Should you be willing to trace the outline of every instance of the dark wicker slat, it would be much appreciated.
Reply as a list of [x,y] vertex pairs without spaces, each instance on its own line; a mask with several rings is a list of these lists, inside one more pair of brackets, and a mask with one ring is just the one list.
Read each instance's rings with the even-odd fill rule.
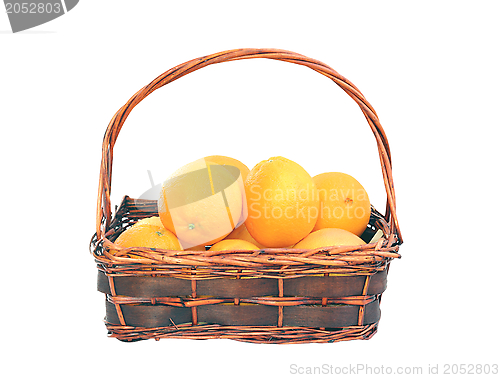
[[[283,280],[283,296],[296,296],[318,298],[324,297],[333,298],[362,295],[363,287],[367,276],[347,276],[325,277],[317,276]],[[189,280],[169,277],[133,276],[114,276],[116,295],[146,298],[174,296],[187,296],[191,294],[191,284]],[[278,284],[276,279],[231,279],[220,278],[216,279],[202,280],[197,282],[197,296],[211,296],[229,298],[243,298],[263,296],[278,296]],[[373,295],[382,293],[386,289],[387,270],[372,275],[366,295]],[[103,271],[98,271],[98,290],[107,294],[111,294],[108,278]]]
[[[277,326],[278,306],[254,305],[200,305],[197,311],[197,320],[199,324],[212,324],[226,326]],[[358,325],[357,319],[359,311],[359,306],[347,305],[332,305],[327,307],[315,306],[289,306],[284,309],[283,322],[283,327],[334,328],[340,328]],[[121,305],[122,311],[128,326],[139,327],[172,327],[192,322],[192,312],[190,308],[175,307],[160,305]],[[379,301],[374,301],[365,307],[364,326],[378,322],[380,315]],[[117,325],[120,323],[115,306],[110,302],[106,302],[106,322]]]

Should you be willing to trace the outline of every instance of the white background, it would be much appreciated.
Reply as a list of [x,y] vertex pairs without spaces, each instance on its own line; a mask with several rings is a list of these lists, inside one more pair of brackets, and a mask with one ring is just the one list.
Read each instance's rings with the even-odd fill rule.
[[[495,364],[498,360],[498,240],[498,112],[499,106],[498,3],[494,1],[383,1],[245,2],[213,1],[84,1],[63,17],[25,32],[11,34],[6,13],[0,13],[0,107],[2,186],[1,270],[3,370],[15,369],[9,376],[120,376],[204,376],[209,373],[225,376],[293,376],[292,363],[301,368],[328,365],[336,367],[364,364],[374,367],[422,367],[425,374],[430,364],[442,373],[446,364]],[[96,267],[87,247],[95,228],[96,201],[102,137],[111,117],[135,92],[172,66],[218,51],[243,47],[268,47],[291,50],[325,62],[354,83],[376,109],[389,140],[392,151],[398,215],[404,240],[400,251],[403,258],[392,263],[378,332],[371,340],[309,345],[263,345],[224,340],[197,341],[169,340],[123,343],[107,337],[104,322],[104,295],[96,291]],[[115,148],[112,200],[114,207],[125,194],[137,196],[149,188],[148,169],[157,183],[181,164],[212,154],[230,155],[250,166],[277,154],[298,162],[313,175],[326,171],[344,171],[356,177],[366,188],[375,206],[384,211],[385,195],[374,137],[357,105],[331,81],[309,69],[284,62],[256,59],[211,66],[189,75],[154,93],[134,109],[124,126]]]

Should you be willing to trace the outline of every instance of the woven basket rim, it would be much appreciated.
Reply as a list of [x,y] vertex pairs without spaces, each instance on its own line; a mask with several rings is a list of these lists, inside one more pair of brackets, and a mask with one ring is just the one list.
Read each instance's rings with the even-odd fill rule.
[[[394,235],[389,233],[389,227],[382,215],[372,207],[371,222],[385,233],[376,243],[369,243],[359,246],[335,246],[310,249],[280,248],[264,248],[252,251],[235,249],[223,251],[200,251],[170,250],[141,247],[132,247],[124,248],[117,245],[111,240],[140,219],[156,214],[147,212],[141,207],[141,216],[134,217],[127,213],[129,204],[136,204],[135,199],[125,196],[117,212],[119,216],[113,219],[113,226],[121,225],[116,232],[114,227],[110,228],[108,235],[99,240],[95,233],[91,242],[91,251],[98,265],[102,265],[104,270],[118,274],[162,274],[151,269],[164,268],[174,266],[178,269],[187,268],[202,270],[207,269],[217,270],[210,276],[215,277],[226,273],[218,273],[223,269],[253,269],[255,274],[248,273],[252,277],[265,275],[275,277],[294,277],[301,274],[310,275],[318,271],[357,274],[364,274],[367,269],[375,273],[390,260],[401,257],[399,253],[399,245]],[[175,273],[190,279],[200,279],[194,274],[200,272]],[[149,204],[154,209],[154,200],[139,200],[139,203]],[[126,221],[126,226],[122,227],[122,214]]]

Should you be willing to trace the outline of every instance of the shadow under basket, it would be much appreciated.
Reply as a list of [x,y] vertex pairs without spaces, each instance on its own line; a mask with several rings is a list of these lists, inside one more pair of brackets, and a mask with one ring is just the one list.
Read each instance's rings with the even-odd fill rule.
[[[380,318],[381,297],[386,288],[390,262],[399,256],[399,247],[403,242],[397,221],[391,157],[388,141],[375,111],[354,84],[323,63],[290,51],[271,49],[236,49],[222,52],[191,60],[168,70],[136,93],[116,112],[107,128],[103,141],[95,233],[91,241],[90,248],[98,268],[98,290],[105,294],[106,324],[109,335],[123,341],[166,338],[207,339],[223,338],[256,343],[317,343],[370,338],[376,333]],[[212,64],[254,58],[266,58],[305,66],[332,80],[359,105],[376,139],[387,198],[385,215],[372,208],[369,225],[362,237],[368,244],[360,246],[337,246],[309,250],[280,248],[270,248],[254,251],[235,250],[225,251],[173,251],[145,248],[121,248],[114,243],[119,234],[141,219],[157,215],[157,202],[125,196],[112,216],[110,199],[113,150],[118,134],[132,109],[154,91],[192,72]],[[371,243],[372,237],[380,229],[382,237]]]
[[[98,268],[98,290],[106,295],[106,326],[110,335],[124,341],[134,341],[143,339],[178,338],[205,339],[222,338],[261,343],[296,343],[329,342],[353,339],[368,339],[376,332],[380,316],[380,301],[387,284],[387,277],[390,261],[398,256],[398,245],[389,245],[385,238],[357,249],[341,247],[331,249],[303,250],[272,248],[255,251],[158,251],[146,248],[113,249],[112,243],[98,243],[95,235],[92,244]],[[111,242],[122,232],[140,219],[158,215],[156,201],[134,199],[126,196],[117,210],[106,237]],[[370,223],[362,237],[368,242],[378,229],[389,236],[389,227],[382,215],[372,208]]]

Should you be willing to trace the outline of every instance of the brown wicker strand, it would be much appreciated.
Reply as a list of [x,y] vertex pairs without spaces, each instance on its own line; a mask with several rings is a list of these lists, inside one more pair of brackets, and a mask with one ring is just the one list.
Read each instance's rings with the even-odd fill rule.
[[[115,304],[116,312],[117,312],[119,320],[121,325],[125,325],[126,324],[123,313],[121,309],[120,304],[116,303]],[[114,283],[114,280],[112,276],[108,276],[110,291],[111,289],[111,295],[114,297],[116,297],[116,291]]]
[[[198,324],[197,308],[196,306],[192,306],[191,308],[192,316],[192,325],[195,326]],[[191,280],[191,286],[192,294],[192,298],[195,299],[197,298],[197,291],[196,289],[197,285],[197,281],[195,280]]]
[[[278,324],[277,324],[279,328],[283,327],[283,303],[279,303],[281,304],[278,307]],[[278,294],[279,298],[283,298],[283,280],[284,279],[280,278],[278,280]]]

